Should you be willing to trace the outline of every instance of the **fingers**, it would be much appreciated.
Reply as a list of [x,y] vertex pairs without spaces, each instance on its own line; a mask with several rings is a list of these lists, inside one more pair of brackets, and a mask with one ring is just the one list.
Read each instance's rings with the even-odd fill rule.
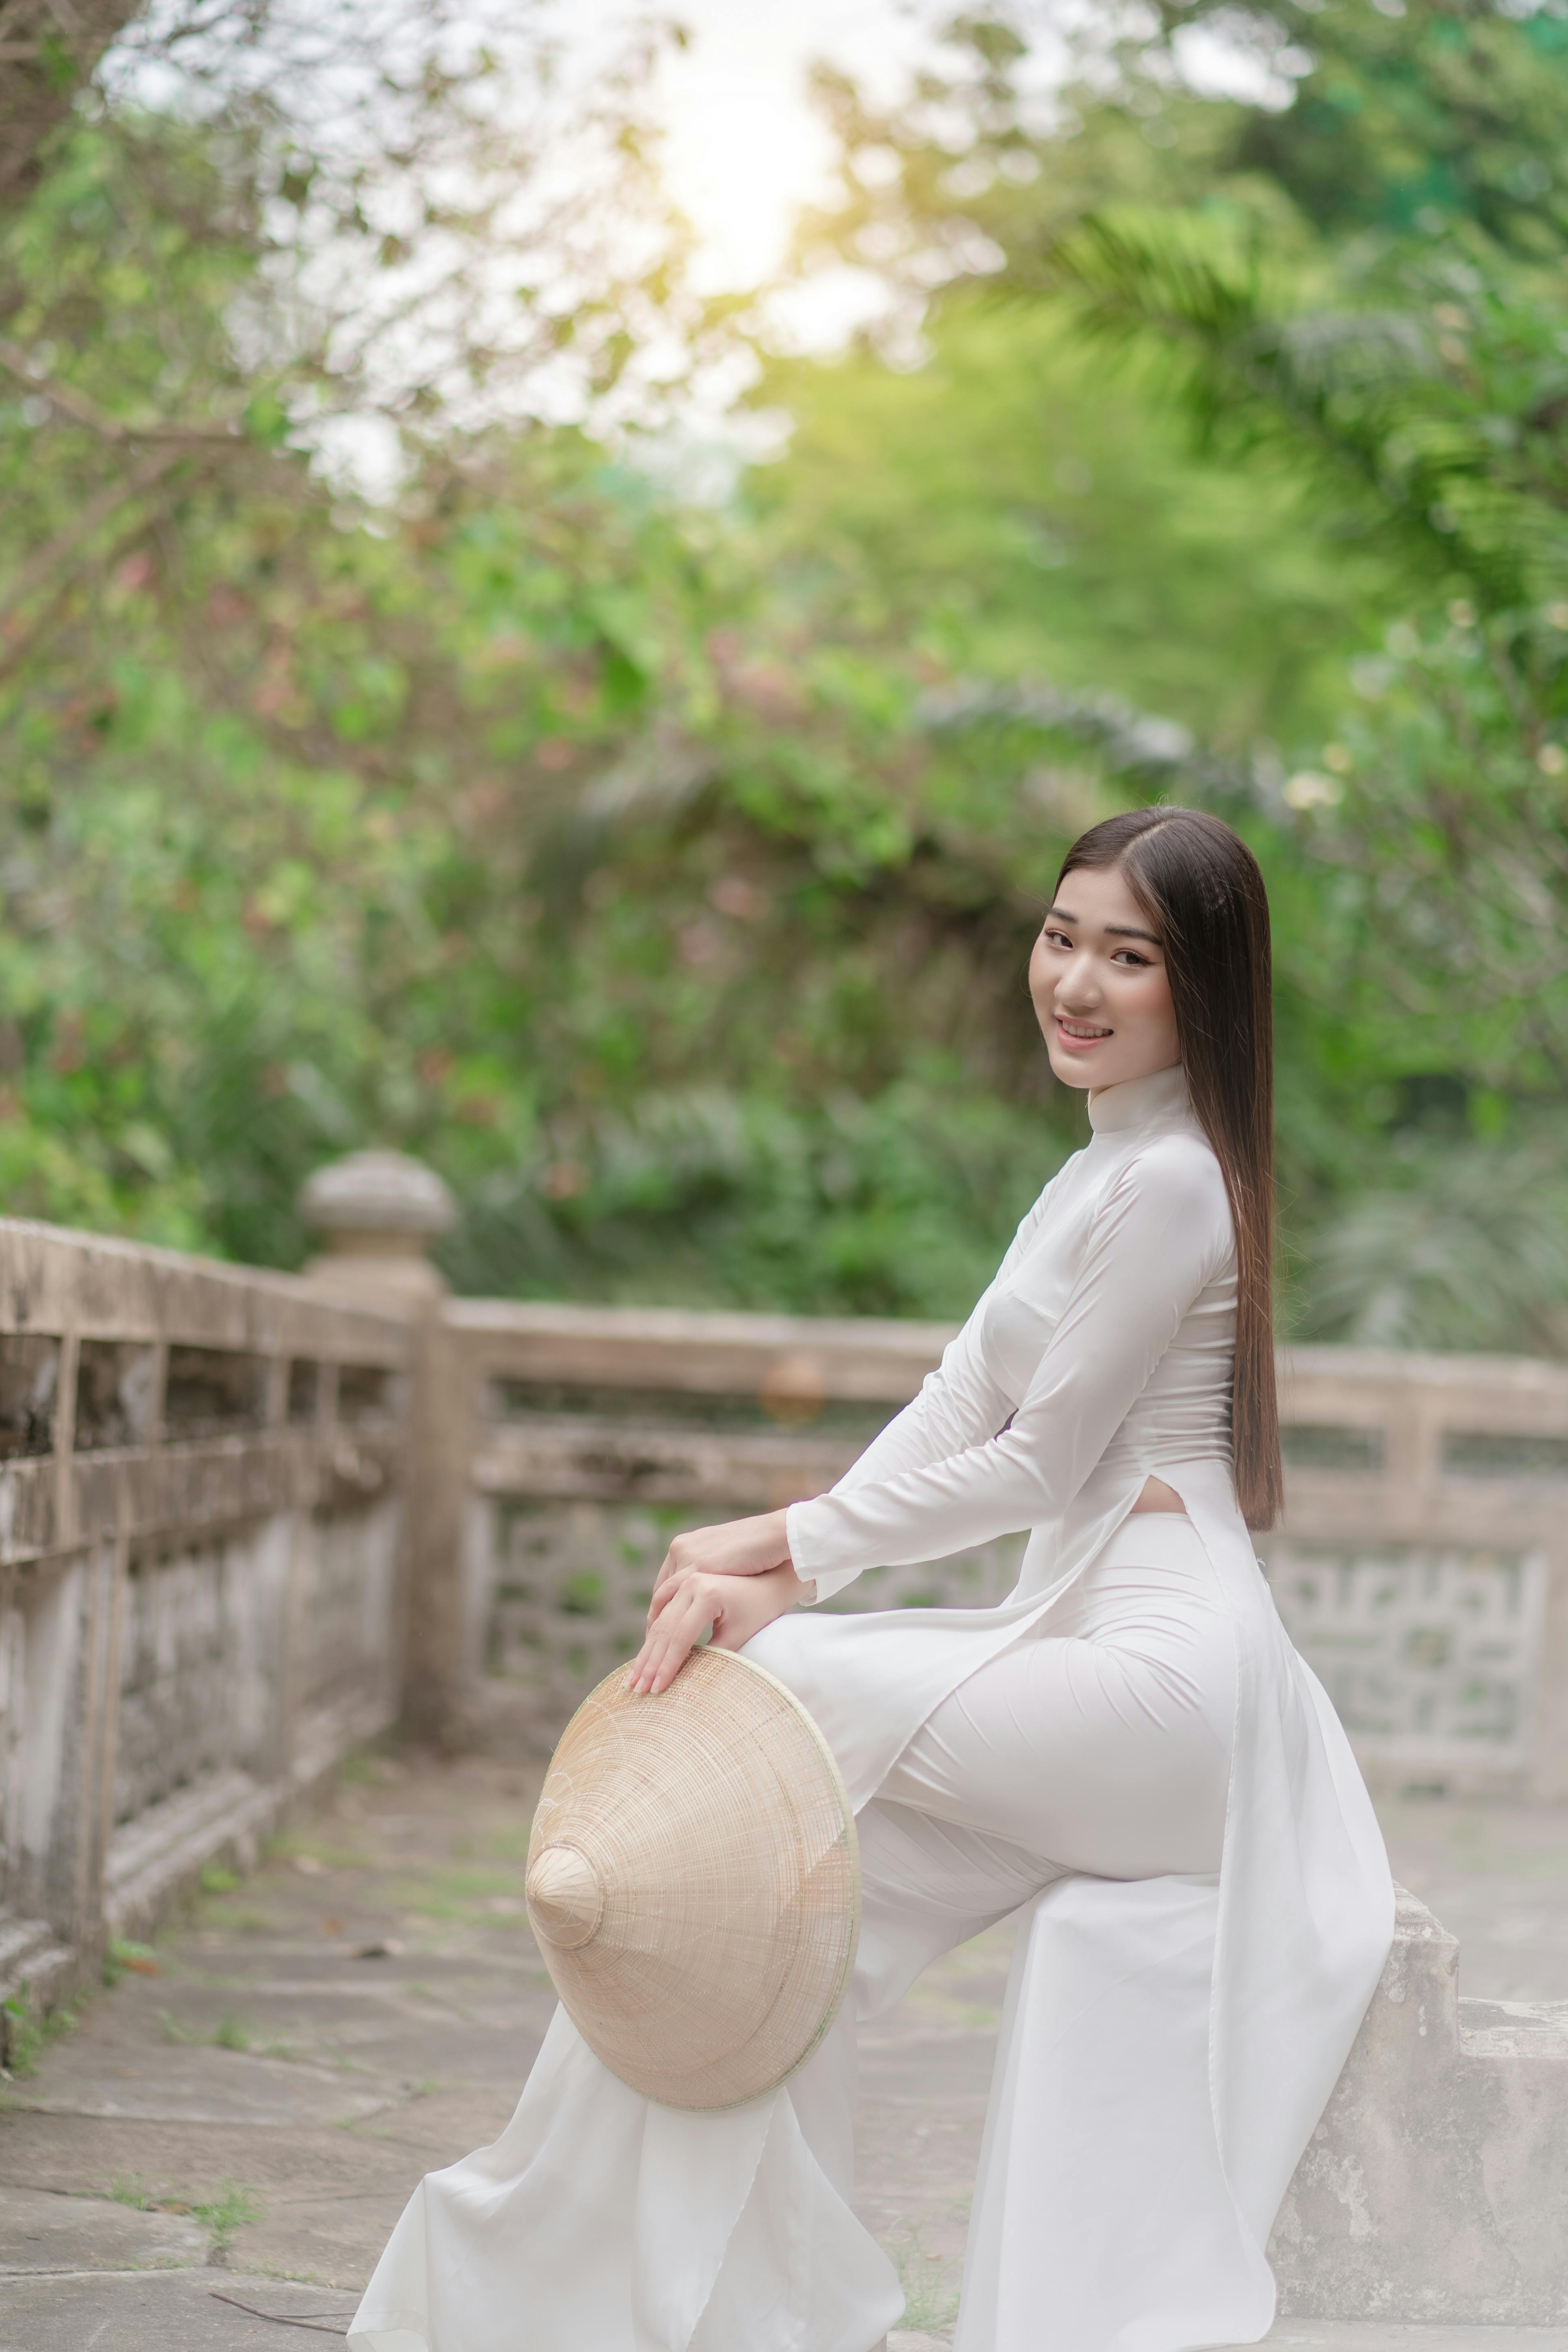
[[714,1599],[701,1590],[696,1578],[688,1577],[669,1591],[628,1674],[627,1685],[633,1691],[656,1695],[670,1685],[706,1627],[712,1623],[716,1613]]
[[649,1630],[673,1601],[679,1598],[689,1578],[690,1571],[673,1568],[668,1557],[651,1594],[646,1622]]
[[[689,1590],[695,1581],[700,1581],[706,1589],[711,1589],[717,1576],[723,1575],[725,1571],[701,1570],[689,1564],[677,1563],[673,1568],[668,1560],[652,1592],[646,1622],[650,1628],[673,1600]],[[726,1577],[726,1581],[740,1581]]]
[[626,1675],[629,1690],[655,1696],[672,1685],[705,1629],[710,1628],[714,1647],[736,1650],[801,1597],[803,1588],[792,1570],[784,1567],[766,1574],[744,1577],[679,1570],[650,1606],[647,1634]]
[[671,1583],[684,1574],[691,1572],[695,1566],[690,1557],[689,1538],[678,1534],[673,1539],[656,1577],[654,1588],[654,1599]]
[[628,1677],[630,1689],[641,1695],[658,1695],[669,1687],[692,1652],[700,1627],[689,1637],[679,1638],[664,1633],[647,1641]]

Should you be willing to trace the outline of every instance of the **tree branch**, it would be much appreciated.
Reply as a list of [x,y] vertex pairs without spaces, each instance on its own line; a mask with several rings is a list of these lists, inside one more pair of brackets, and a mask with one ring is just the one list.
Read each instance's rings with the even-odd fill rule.
[[220,444],[237,446],[243,438],[237,425],[216,425],[153,421],[129,423],[110,415],[85,394],[50,374],[37,371],[21,346],[0,335],[0,365],[38,394],[111,445],[121,446],[141,442],[158,442],[184,446]]
[[115,511],[151,487],[180,461],[178,449],[163,449],[143,463],[128,478],[107,485],[81,509],[73,522],[36,551],[19,568],[0,603],[0,628],[26,599]]
[[[58,584],[43,611],[0,655],[0,685],[4,685],[34,652],[50,623],[68,605],[79,575],[73,573]],[[98,568],[105,574],[134,549],[156,518],[142,516],[106,551]]]

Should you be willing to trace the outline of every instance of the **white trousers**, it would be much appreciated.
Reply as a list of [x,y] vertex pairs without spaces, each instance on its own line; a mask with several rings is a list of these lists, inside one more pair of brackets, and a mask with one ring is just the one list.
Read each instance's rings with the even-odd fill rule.
[[[1141,2071],[1152,2059],[1187,2069],[1200,2106],[1206,2054],[1205,1996],[1236,1706],[1236,1643],[1205,1550],[1184,1517],[1140,1513],[1128,1521],[1051,1616],[1049,1635],[1028,1635],[979,1669],[929,1717],[859,1819],[864,1911],[854,1999],[808,2065],[770,2098],[724,2115],[689,2115],[654,2106],[607,2074],[559,2011],[510,2126],[495,2146],[425,2179],[397,2227],[349,2334],[351,2352],[867,2352],[899,2318],[903,2302],[889,2264],[851,2214],[856,2020],[887,2008],[932,1958],[1037,1898],[1079,1907],[1048,1955],[1057,1976],[1038,2009],[1068,2016],[1104,1982],[1096,1906],[1113,1901],[1123,1949],[1128,1905],[1145,1912],[1150,1987],[1147,2048],[1128,2045],[1124,2083],[1076,2084],[1071,2034],[1019,2056],[1028,2032],[1010,2014],[988,2126],[958,2341],[971,2352],[1107,2352],[1107,2347],[1223,2341],[1230,2308],[1210,2311],[1205,2284],[1231,2261],[1196,2224],[1216,2202],[1206,2182],[1185,2219],[1184,2174],[1202,2168],[1137,2126]],[[1052,2249],[1053,2168],[1105,2165],[1104,2246]],[[1031,2143],[1030,2099],[1016,2097],[1020,2065],[1049,2088],[1052,2107],[1108,2100],[1116,2121],[1093,2151]],[[1148,2278],[1128,2256],[1134,2237],[1146,2266],[1157,2237],[1171,2280],[1169,2314],[1147,2327]],[[1042,2324],[1036,2281],[1044,2263],[1059,2288],[1052,2323]]]

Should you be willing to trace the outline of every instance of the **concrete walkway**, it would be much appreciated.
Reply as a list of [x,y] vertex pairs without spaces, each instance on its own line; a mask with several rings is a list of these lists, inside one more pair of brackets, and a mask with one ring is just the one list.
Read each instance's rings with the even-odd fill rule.
[[[5,2085],[0,2116],[0,2352],[228,2352],[341,2333],[397,2213],[420,2174],[492,2137],[506,2120],[550,2015],[553,1997],[525,1927],[521,1873],[539,1769],[479,1759],[446,1765],[372,1757],[346,1771],[331,1808],[281,1842],[254,1877],[212,1886],[193,1915]],[[948,2342],[1007,1953],[1007,1932],[998,1930],[936,1967],[863,2042],[861,2210],[902,2271],[910,2306],[892,2352]],[[1568,1816],[1410,1802],[1386,1813],[1398,1871],[1464,1940],[1464,1990],[1527,2000],[1568,1995]],[[1487,2345],[1568,2352],[1568,2330],[1412,2329],[1284,2320],[1272,2341],[1312,2352],[1482,2352]]]

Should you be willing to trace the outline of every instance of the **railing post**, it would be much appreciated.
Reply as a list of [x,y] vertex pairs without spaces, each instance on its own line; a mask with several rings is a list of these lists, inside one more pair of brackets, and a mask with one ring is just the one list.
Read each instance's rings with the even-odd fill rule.
[[307,1277],[369,1305],[408,1315],[417,1325],[409,1412],[407,1502],[402,1588],[403,1722],[414,1737],[443,1747],[454,1741],[465,1702],[460,1539],[471,1437],[463,1366],[445,1322],[447,1286],[426,1255],[430,1243],[454,1222],[456,1206],[443,1180],[415,1159],[391,1151],[364,1151],[316,1170],[300,1192],[301,1213],[328,1242],[327,1253],[308,1265]]

